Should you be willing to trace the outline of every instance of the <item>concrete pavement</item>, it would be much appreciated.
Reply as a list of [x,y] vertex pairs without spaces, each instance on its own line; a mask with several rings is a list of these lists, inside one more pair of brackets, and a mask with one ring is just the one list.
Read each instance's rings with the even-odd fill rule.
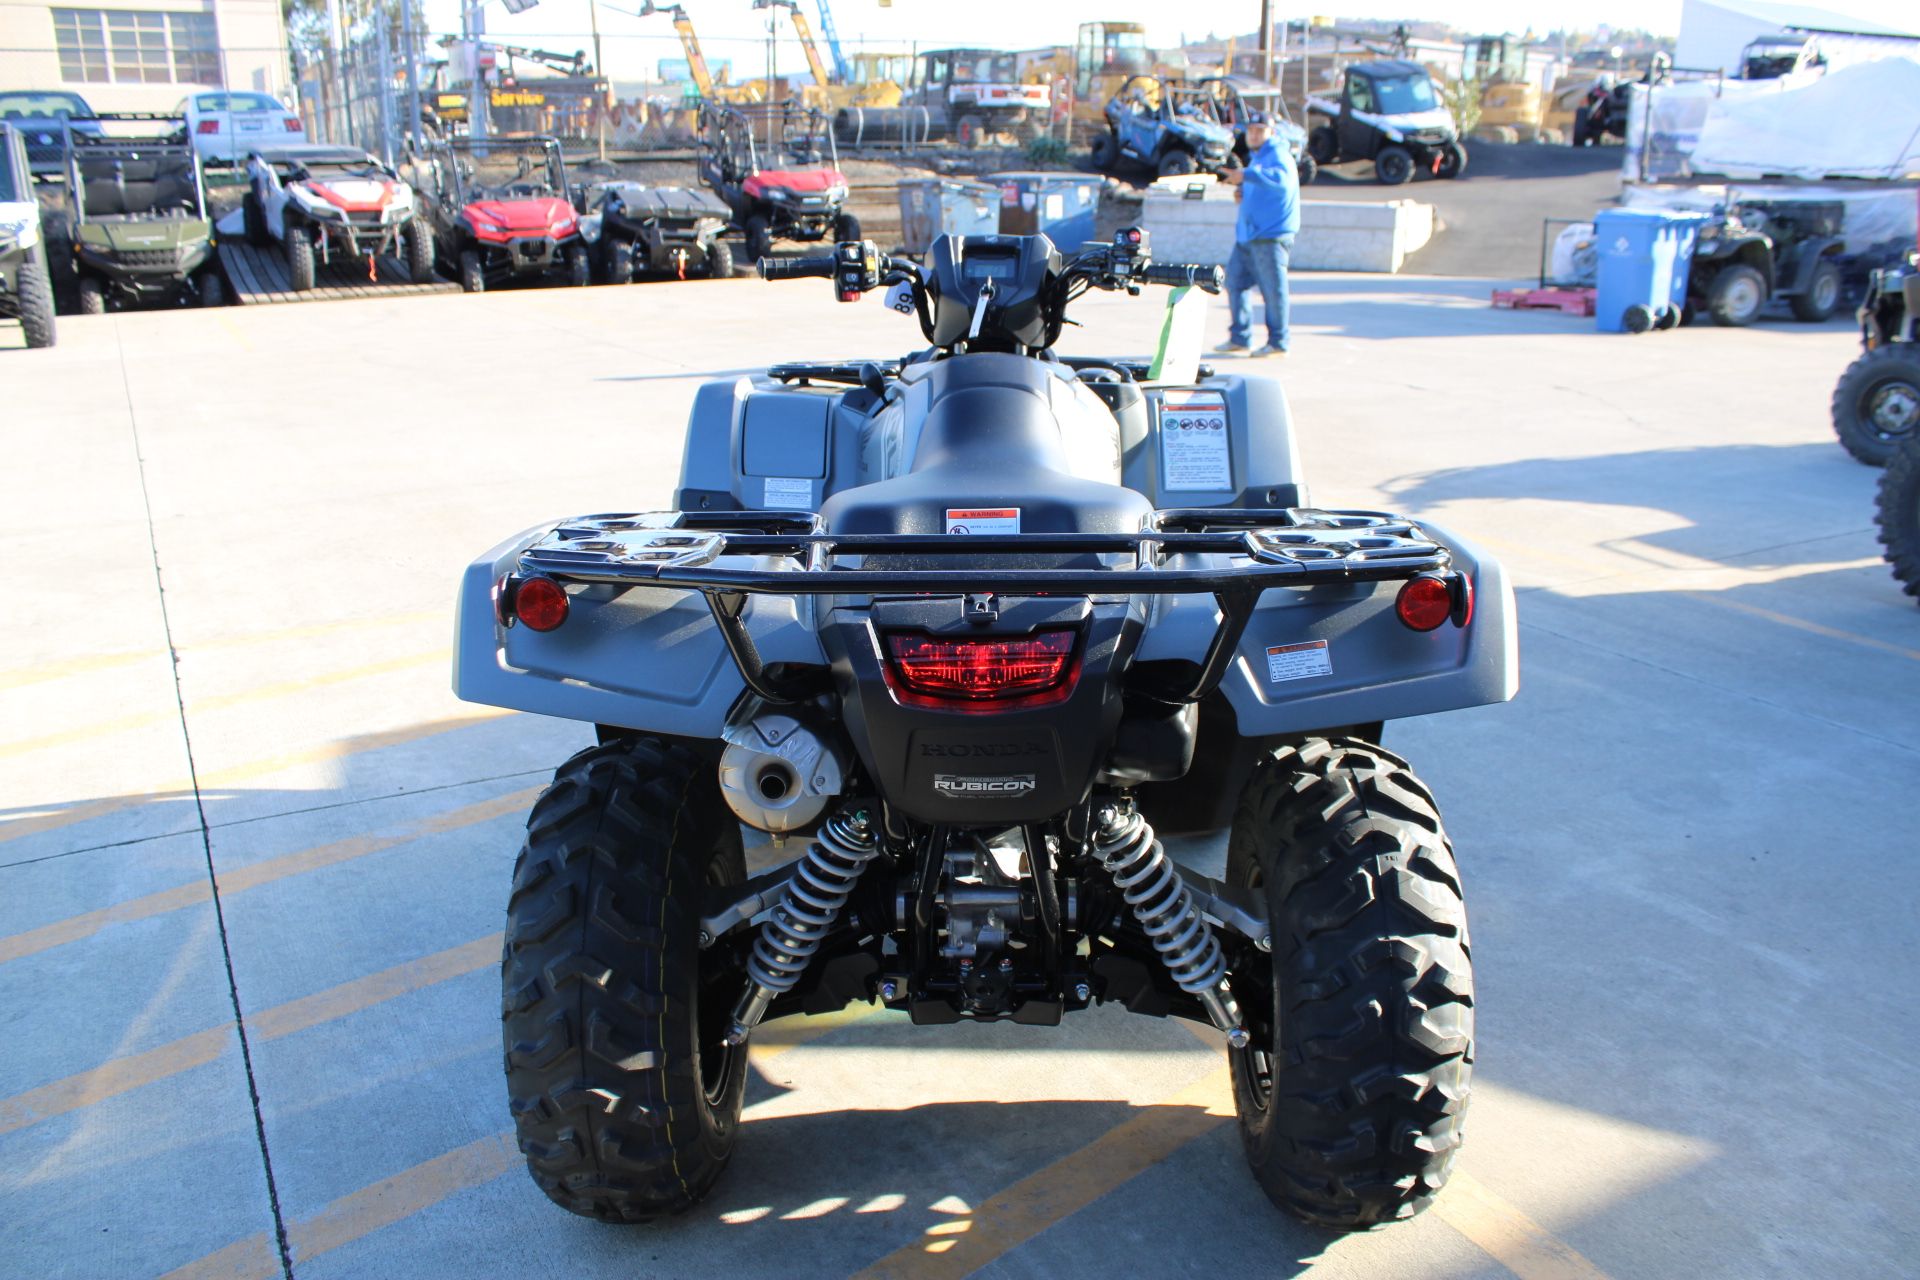
[[[1871,537],[1872,473],[1832,441],[1825,401],[1854,344],[1843,324],[1601,337],[1580,320],[1488,310],[1486,281],[1299,276],[1294,355],[1268,366],[1290,393],[1316,502],[1426,514],[1505,556],[1521,587],[1522,693],[1515,703],[1389,727],[1440,799],[1466,875],[1478,973],[1479,1063],[1461,1175],[1428,1216],[1366,1237],[1330,1238],[1271,1211],[1241,1164],[1219,1048],[1183,1027],[1101,1010],[1057,1028],[913,1028],[881,1012],[772,1024],[757,1040],[740,1158],[709,1201],[673,1223],[621,1231],[567,1218],[527,1182],[506,1134],[494,968],[516,830],[534,789],[589,731],[457,703],[446,689],[452,590],[466,560],[515,530],[561,514],[650,507],[670,497],[686,410],[699,381],[789,358],[898,353],[916,336],[877,304],[836,307],[823,283],[698,283],[66,318],[53,351],[0,350],[0,532],[10,617],[0,699],[0,1276],[341,1276],[1308,1274],[1318,1277],[1885,1276],[1910,1271],[1913,1101],[1914,766],[1920,751],[1920,614],[1895,586]],[[1157,306],[1103,296],[1082,303],[1069,351],[1140,352],[1158,330]]]

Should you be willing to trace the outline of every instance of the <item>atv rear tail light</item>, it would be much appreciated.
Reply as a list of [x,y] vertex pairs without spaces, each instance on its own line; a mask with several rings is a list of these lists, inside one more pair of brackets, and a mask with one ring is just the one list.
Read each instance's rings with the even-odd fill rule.
[[218,120],[203,120],[198,123],[196,133],[203,135],[219,134],[220,126]]
[[550,632],[566,621],[569,611],[569,601],[564,589],[552,579],[543,577],[531,577],[521,581],[513,591],[511,597],[511,611],[518,620],[536,632]]
[[[1471,616],[1471,589],[1463,575],[1444,576],[1428,573],[1409,579],[1400,589],[1395,602],[1395,611],[1401,622],[1410,629],[1421,632],[1433,631],[1451,618],[1462,627]],[[1462,594],[1456,595],[1456,581]]]
[[1047,705],[1064,700],[1071,692],[1078,667],[1073,660],[1077,634],[1071,630],[1050,630],[1019,636],[938,637],[920,633],[897,633],[886,636],[889,674],[897,695],[905,705],[988,711]]

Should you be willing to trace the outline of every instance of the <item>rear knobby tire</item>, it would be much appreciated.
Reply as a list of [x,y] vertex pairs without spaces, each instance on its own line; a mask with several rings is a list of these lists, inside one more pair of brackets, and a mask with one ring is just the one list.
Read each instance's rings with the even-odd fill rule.
[[435,244],[432,231],[424,219],[416,216],[410,223],[405,233],[405,245],[409,277],[412,283],[423,285],[433,282],[435,275]]
[[1832,258],[1823,258],[1814,264],[1806,288],[1789,298],[1789,306],[1797,320],[1808,323],[1820,323],[1831,317],[1838,308],[1843,288],[1841,273],[1838,265]]
[[614,285],[624,285],[632,283],[635,274],[633,245],[629,242],[615,240],[608,245],[606,274],[608,283]]
[[1878,533],[1888,561],[1907,594],[1920,598],[1920,439],[1910,438],[1894,450],[1880,482],[1877,506]]
[[711,279],[732,279],[735,271],[735,264],[731,245],[724,241],[717,239],[710,244],[707,253],[707,273]]
[[55,313],[53,290],[47,270],[39,260],[30,260],[22,264],[18,273],[16,303],[26,345],[30,350],[52,347],[56,340]]
[[1090,162],[1095,170],[1103,173],[1111,171],[1117,165],[1119,158],[1119,150],[1117,140],[1111,131],[1096,132],[1090,141],[1089,152]]
[[1275,1204],[1319,1225],[1362,1230],[1419,1213],[1442,1188],[1459,1147],[1473,1055],[1472,977],[1466,918],[1455,861],[1430,794],[1402,760],[1370,742],[1312,739],[1263,759],[1241,796],[1230,837],[1227,871],[1231,885],[1265,888],[1273,948],[1260,970],[1233,976],[1255,1038],[1249,1049],[1229,1053],[1244,1149],[1256,1178]]
[[698,937],[706,887],[745,879],[739,829],[721,799],[714,769],[685,750],[645,738],[590,747],[563,765],[530,814],[526,844],[516,863],[502,970],[506,1076],[518,1141],[534,1181],[556,1203],[577,1215],[630,1223],[684,1210],[704,1196],[725,1169],[735,1144],[745,1084],[746,1051],[720,1042],[744,980],[738,973],[705,972]]
[[1844,372],[1835,387],[1831,403],[1831,418],[1838,439],[1852,456],[1868,466],[1885,466],[1902,443],[1920,436],[1920,343],[1900,342],[1882,346],[1859,357]]

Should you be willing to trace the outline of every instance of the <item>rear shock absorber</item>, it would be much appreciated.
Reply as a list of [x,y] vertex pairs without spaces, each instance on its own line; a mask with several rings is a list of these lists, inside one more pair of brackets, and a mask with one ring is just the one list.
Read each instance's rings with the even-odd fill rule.
[[845,905],[864,868],[878,853],[877,835],[865,808],[848,808],[831,816],[796,864],[780,901],[764,924],[747,960],[749,987],[740,1000],[724,1040],[731,1046],[745,1043],[774,999],[794,988]]
[[1208,923],[1200,913],[1187,886],[1148,823],[1130,807],[1107,806],[1098,813],[1093,850],[1159,954],[1178,987],[1199,999],[1215,1026],[1224,1032],[1231,1047],[1244,1048],[1251,1041],[1228,984],[1223,952]]

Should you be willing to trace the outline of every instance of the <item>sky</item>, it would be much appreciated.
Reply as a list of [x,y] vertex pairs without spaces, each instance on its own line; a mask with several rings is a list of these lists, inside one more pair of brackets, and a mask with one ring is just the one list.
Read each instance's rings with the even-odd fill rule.
[[[914,41],[923,49],[960,45],[1019,48],[1072,43],[1079,22],[1098,19],[1145,21],[1150,45],[1167,46],[1208,36],[1251,32],[1259,24],[1259,0],[1178,0],[1088,2],[1084,0],[896,0],[884,9],[877,0],[830,0],[843,42],[863,36],[877,47],[905,49]],[[1317,12],[1347,17],[1424,18],[1483,33],[1542,31],[1558,24],[1588,30],[1603,24],[1677,34],[1681,0],[1401,0],[1342,0]],[[658,58],[679,56],[671,23],[664,13],[639,19],[640,0],[600,0],[599,13],[608,73],[617,80],[648,77]],[[543,0],[523,14],[508,14],[500,0],[485,0],[488,37],[498,42],[569,52],[591,48],[587,0]],[[737,79],[749,78],[763,70],[766,11],[754,12],[750,0],[683,0],[711,60],[732,58]],[[1894,25],[1911,24],[1915,0],[1807,0],[1819,6]],[[428,17],[436,33],[458,31],[461,0],[424,0]],[[782,69],[798,59],[791,28],[781,16]],[[1275,19],[1315,14],[1315,8],[1274,4]],[[817,0],[802,0],[803,13],[818,30]]]

